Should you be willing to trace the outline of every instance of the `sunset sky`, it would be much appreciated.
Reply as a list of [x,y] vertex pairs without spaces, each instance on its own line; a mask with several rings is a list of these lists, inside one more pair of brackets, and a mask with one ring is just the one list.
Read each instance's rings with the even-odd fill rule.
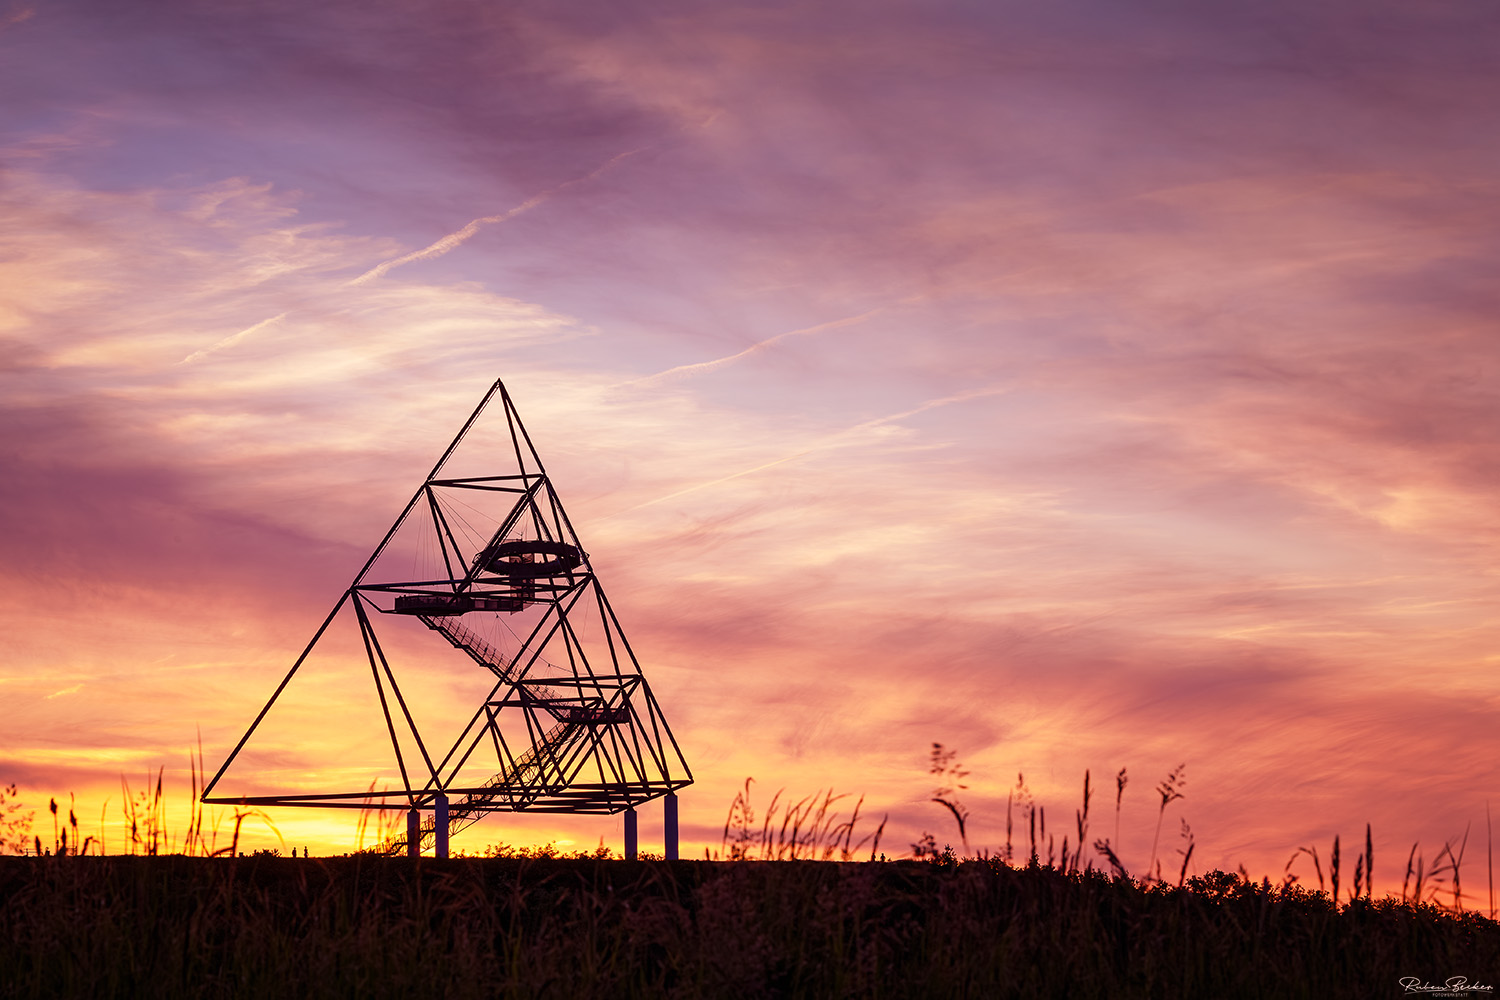
[[[1119,845],[1127,866],[1145,870],[1165,774],[1185,762],[1186,798],[1168,807],[1160,852],[1171,862],[1184,818],[1195,836],[1194,870],[1239,866],[1277,879],[1294,848],[1374,835],[1378,881],[1398,885],[1413,841],[1428,857],[1470,827],[1465,883],[1482,884],[1487,801],[1500,809],[1500,420],[1500,7],[1470,0],[753,3],[34,2],[0,8],[0,635],[0,784],[15,782],[50,844],[47,797],[75,795],[84,832],[119,840],[122,787],[163,766],[174,811],[186,815],[188,748],[222,759],[489,384],[504,379],[698,779],[682,796],[684,856],[718,848],[730,799],[751,775],[757,804],[831,788],[890,818],[882,848],[903,854],[924,830],[958,844],[926,769],[934,740],[969,767],[970,848],[998,848],[1019,772],[1061,839],[1092,770],[1095,836],[1114,836],[1114,773],[1128,767]],[[454,843],[620,844],[620,819],[497,815]],[[353,847],[352,816],[279,809],[285,842],[327,854]],[[391,780],[385,760],[320,760],[315,732],[283,747],[308,773]],[[660,808],[642,817],[642,847],[659,850]]]

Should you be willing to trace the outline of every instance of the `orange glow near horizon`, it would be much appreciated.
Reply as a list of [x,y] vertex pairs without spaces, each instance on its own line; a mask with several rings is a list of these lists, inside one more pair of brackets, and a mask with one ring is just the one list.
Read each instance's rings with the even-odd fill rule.
[[[1166,808],[1158,853],[1169,869],[1190,823],[1194,871],[1238,867],[1277,879],[1295,848],[1375,840],[1377,885],[1395,889],[1413,842],[1429,860],[1468,829],[1471,864],[1500,788],[1494,741],[1500,608],[1500,338],[1496,335],[1493,93],[1495,11],[1388,4],[1134,11],[1094,0],[1003,11],[963,4],[562,11],[544,5],[302,9],[126,11],[87,0],[0,16],[0,88],[9,95],[0,200],[0,615],[1,785],[12,782],[50,845],[49,798],[74,796],[81,832],[121,845],[122,775],[135,793],[161,768],[171,828],[187,825],[191,753],[217,767],[489,383],[503,377],[698,781],[682,797],[683,857],[719,849],[730,801],[752,775],[756,808],[832,788],[900,856],[924,833],[956,840],[953,818],[933,802],[927,750],[940,741],[967,765],[970,849],[998,850],[1018,775],[1072,844],[1085,769],[1094,786],[1089,840],[1109,836],[1132,871],[1145,871],[1158,818],[1157,782],[1185,762],[1187,796]],[[368,690],[332,680],[275,767],[301,781],[395,782],[388,765],[351,750]],[[619,818],[497,815],[454,841],[620,846]],[[242,828],[246,846],[352,850],[358,815],[284,809]],[[423,693],[433,713],[458,700],[459,677]],[[642,813],[642,848],[656,850],[660,807]],[[1116,841],[1113,779],[1129,768]]]

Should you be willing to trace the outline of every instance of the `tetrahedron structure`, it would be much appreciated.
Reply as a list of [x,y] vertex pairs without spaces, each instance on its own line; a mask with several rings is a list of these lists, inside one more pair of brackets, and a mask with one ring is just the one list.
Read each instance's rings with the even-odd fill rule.
[[[446,834],[496,811],[614,813],[630,809],[627,842],[633,837],[635,806],[668,795],[669,819],[675,829],[675,790],[692,783],[691,773],[503,383],[497,380],[426,478],[204,791],[203,802],[258,805],[409,809],[408,833],[384,844],[386,851],[416,853],[418,840],[446,845]],[[376,790],[354,761],[340,760],[313,772],[351,776],[358,786],[234,795],[216,789],[322,645],[342,642],[346,662],[358,658],[369,705],[378,704],[390,754],[371,765],[399,785]],[[420,719],[423,697],[435,690],[470,695],[462,715]],[[490,437],[475,448],[475,426],[494,404],[505,418],[484,421]],[[431,813],[419,826],[418,811]]]

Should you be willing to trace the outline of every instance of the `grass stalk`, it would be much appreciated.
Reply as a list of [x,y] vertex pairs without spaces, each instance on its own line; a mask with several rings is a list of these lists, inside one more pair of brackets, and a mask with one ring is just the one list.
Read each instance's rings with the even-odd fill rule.
[[1147,868],[1148,878],[1152,877],[1153,871],[1156,881],[1161,882],[1159,867],[1156,861],[1156,857],[1162,823],[1166,807],[1173,801],[1184,797],[1181,789],[1185,782],[1185,764],[1180,764],[1157,787],[1161,800],[1156,828],[1149,862]]
[[1123,792],[1128,782],[1127,769],[1122,767],[1116,777],[1117,790],[1114,837],[1111,843],[1117,853],[1121,848],[1120,829],[1121,807]]
[[1340,837],[1335,834],[1330,859],[1330,872],[1331,896],[1334,906],[1338,907],[1340,892]]

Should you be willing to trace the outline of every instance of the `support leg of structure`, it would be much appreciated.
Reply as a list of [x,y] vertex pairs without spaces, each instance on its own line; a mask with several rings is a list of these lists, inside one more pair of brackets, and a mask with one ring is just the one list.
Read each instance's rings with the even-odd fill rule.
[[435,805],[435,857],[445,859],[449,857],[449,803],[445,794],[440,793],[436,796]]
[[409,810],[407,817],[407,856],[414,858],[419,857],[421,849],[420,830],[420,812],[414,808]]
[[626,860],[637,860],[638,854],[638,841],[637,814],[633,807],[624,812],[624,826],[625,856]]
[[664,857],[670,861],[679,859],[678,817],[678,801],[675,793],[669,793],[664,799]]

